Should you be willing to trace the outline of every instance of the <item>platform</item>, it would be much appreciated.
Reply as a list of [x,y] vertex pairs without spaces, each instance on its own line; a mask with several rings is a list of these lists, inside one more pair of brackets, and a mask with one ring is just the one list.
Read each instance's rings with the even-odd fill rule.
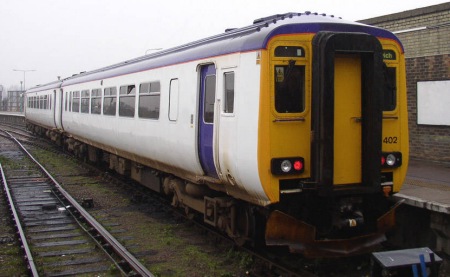
[[400,199],[405,199],[405,204],[406,204],[442,213],[450,214],[450,164],[448,165],[426,162],[418,160],[410,160],[407,176],[404,184],[400,192],[394,195],[395,198]]

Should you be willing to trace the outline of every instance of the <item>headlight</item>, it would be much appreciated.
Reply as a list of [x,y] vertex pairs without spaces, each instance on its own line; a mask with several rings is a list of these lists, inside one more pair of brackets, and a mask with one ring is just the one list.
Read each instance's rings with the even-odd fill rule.
[[283,173],[287,173],[292,169],[292,165],[290,161],[289,160],[285,160],[281,162],[281,171],[285,172]]
[[275,158],[271,160],[271,170],[272,174],[276,175],[280,175],[297,174],[302,173],[304,170],[304,159],[301,157],[291,157],[287,158]]
[[402,162],[402,153],[400,152],[392,152],[388,153],[384,152],[386,153],[382,153],[381,162],[382,167],[385,168],[396,168],[401,166]]
[[386,160],[386,164],[389,166],[394,166],[396,161],[396,157],[392,154],[388,154],[390,155],[387,155]]

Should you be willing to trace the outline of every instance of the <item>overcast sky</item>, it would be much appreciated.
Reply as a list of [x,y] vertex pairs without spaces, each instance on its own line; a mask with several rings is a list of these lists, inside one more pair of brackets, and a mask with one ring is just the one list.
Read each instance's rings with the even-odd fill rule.
[[87,71],[119,62],[153,52],[155,48],[168,48],[206,37],[224,32],[225,28],[242,27],[252,24],[254,19],[279,13],[309,11],[330,14],[349,20],[360,20],[447,2],[434,0],[414,0],[410,1],[386,0],[369,1],[329,0],[169,0],[0,0],[0,84],[6,89],[14,87],[20,90],[20,81],[24,81],[24,73],[16,70],[36,70],[25,73],[25,84],[27,88],[56,80],[58,75],[64,78],[83,71]]

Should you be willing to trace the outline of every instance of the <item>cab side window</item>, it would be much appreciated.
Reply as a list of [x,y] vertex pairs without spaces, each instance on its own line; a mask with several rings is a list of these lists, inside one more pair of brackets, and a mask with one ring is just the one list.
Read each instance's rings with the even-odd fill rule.
[[384,92],[383,111],[391,111],[395,110],[396,106],[396,96],[397,92],[396,81],[396,68],[394,67],[385,67],[384,70],[384,86],[383,90]]

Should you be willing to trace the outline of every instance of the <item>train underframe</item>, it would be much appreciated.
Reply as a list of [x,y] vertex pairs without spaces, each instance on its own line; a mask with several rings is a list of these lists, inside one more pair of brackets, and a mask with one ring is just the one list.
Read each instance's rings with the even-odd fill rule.
[[239,244],[249,243],[255,245],[262,244],[287,247],[290,252],[302,254],[307,257],[339,257],[355,255],[372,251],[385,239],[385,233],[395,225],[395,210],[398,204],[394,205],[381,193],[361,195],[346,194],[334,197],[320,197],[313,188],[298,194],[282,196],[278,204],[268,207],[257,206],[234,198],[219,190],[212,189],[206,185],[193,183],[118,156],[65,135],[58,130],[50,130],[28,123],[28,129],[36,134],[47,137],[80,159],[94,163],[104,163],[112,170],[122,175],[127,176],[141,184],[169,198],[173,206],[183,210],[188,217],[199,218],[204,222],[225,233]]

